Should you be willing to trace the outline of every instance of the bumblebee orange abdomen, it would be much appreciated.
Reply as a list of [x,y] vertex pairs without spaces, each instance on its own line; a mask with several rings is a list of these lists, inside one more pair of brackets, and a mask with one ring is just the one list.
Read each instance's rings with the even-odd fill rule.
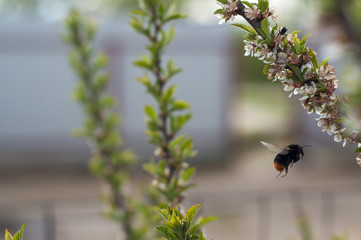
[[279,164],[281,163],[274,162],[274,167],[277,171],[282,172],[284,170],[285,166],[284,164]]

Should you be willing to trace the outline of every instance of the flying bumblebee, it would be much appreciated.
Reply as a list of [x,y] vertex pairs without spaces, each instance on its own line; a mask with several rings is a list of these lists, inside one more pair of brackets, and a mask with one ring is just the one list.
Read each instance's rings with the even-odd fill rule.
[[289,145],[285,147],[279,147],[269,143],[261,141],[261,143],[271,151],[274,152],[278,152],[274,160],[274,166],[276,170],[280,172],[276,177],[280,176],[283,171],[285,171],[285,174],[280,177],[283,177],[287,175],[289,166],[292,167],[294,163],[300,160],[304,156],[303,147],[308,147],[311,145],[304,145],[302,146],[294,144]]

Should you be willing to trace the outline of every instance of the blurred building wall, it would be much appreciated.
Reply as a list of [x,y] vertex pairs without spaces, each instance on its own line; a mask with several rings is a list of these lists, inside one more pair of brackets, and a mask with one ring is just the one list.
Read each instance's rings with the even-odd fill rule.
[[[71,129],[81,126],[82,119],[81,108],[71,100],[71,94],[75,85],[76,77],[68,65],[66,54],[69,50],[59,39],[63,30],[60,25],[33,23],[0,24],[0,110],[2,114],[0,125],[0,164],[5,165],[9,164],[62,163],[85,163],[89,150],[84,140],[71,138]],[[194,116],[184,131],[194,137],[196,149],[200,150],[202,158],[222,156],[228,140],[226,116],[230,72],[228,67],[232,57],[228,56],[229,40],[223,28],[182,25],[177,28],[175,40],[166,52],[167,59],[172,58],[178,66],[183,68],[183,72],[175,77],[173,81],[178,84],[177,97],[190,102]],[[110,91],[119,98],[119,110],[123,117],[122,131],[127,146],[144,156],[149,156],[151,148],[144,135],[144,121],[143,110],[144,104],[153,104],[152,98],[145,94],[145,89],[134,79],[143,75],[143,71],[134,67],[132,63],[145,51],[144,46],[146,42],[143,37],[135,33],[125,24],[116,23],[101,26],[97,42],[98,49],[108,52],[111,58],[110,70],[112,77]]]

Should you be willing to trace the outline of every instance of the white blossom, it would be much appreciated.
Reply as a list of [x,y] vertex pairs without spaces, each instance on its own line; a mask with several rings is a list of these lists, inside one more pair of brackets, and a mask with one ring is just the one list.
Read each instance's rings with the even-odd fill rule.
[[260,17],[260,10],[257,5],[253,5],[252,8],[245,8],[244,11],[246,18],[250,19],[251,20],[256,19]]
[[321,68],[316,69],[316,73],[317,73],[319,78],[322,79],[326,80],[330,80],[334,78],[335,78],[334,66],[327,64],[324,65],[320,67]]
[[308,99],[310,97],[308,95],[304,95],[300,98],[298,99],[301,101],[303,101]]
[[285,79],[282,81],[284,85],[284,91],[293,91],[294,89],[293,81],[290,79]]
[[359,154],[356,158],[357,163],[360,167],[361,165],[361,154]]
[[330,131],[335,134],[339,132],[337,129],[337,128],[336,124],[332,124],[330,127]]
[[245,42],[246,44],[244,47],[244,48],[246,51],[244,55],[247,56],[254,56],[254,53],[256,49],[257,49],[255,44],[253,42],[244,40],[244,44]]
[[302,72],[306,69],[307,69],[311,70],[312,68],[311,64],[308,63],[301,66],[301,72]]
[[164,170],[164,176],[169,177],[170,175],[170,170],[167,166]]
[[315,112],[319,115],[321,115],[322,111],[325,110],[321,107],[315,107]]

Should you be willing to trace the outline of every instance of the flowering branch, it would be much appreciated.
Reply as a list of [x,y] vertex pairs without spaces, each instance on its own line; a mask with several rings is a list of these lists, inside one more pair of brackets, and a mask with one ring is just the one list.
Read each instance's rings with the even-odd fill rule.
[[[144,76],[136,79],[146,87],[147,92],[154,98],[157,104],[157,109],[150,105],[146,105],[144,110],[146,117],[147,128],[146,133],[150,142],[156,146],[155,155],[161,160],[156,163],[150,163],[145,165],[145,169],[154,176],[153,184],[159,194],[165,198],[166,203],[175,206],[183,200],[183,192],[191,186],[188,182],[196,170],[188,166],[186,160],[195,156],[196,152],[193,149],[193,142],[191,138],[186,135],[177,136],[178,133],[193,115],[189,112],[190,106],[187,102],[175,98],[176,85],[168,86],[170,79],[182,70],[176,67],[171,59],[163,66],[163,55],[165,47],[169,45],[175,33],[175,27],[165,30],[165,25],[169,22],[176,19],[184,18],[184,15],[173,11],[172,1],[144,0],[140,8],[131,12],[131,20],[130,24],[135,31],[145,36],[149,42],[147,49],[149,52],[149,56],[145,55],[135,62],[135,65],[148,71]],[[153,81],[149,76],[148,74],[152,75]]]
[[[307,41],[310,35],[309,33],[300,40],[297,35],[300,31],[296,31],[290,34],[286,34],[287,30],[285,27],[280,28],[277,23],[272,27],[270,23],[269,18],[275,21],[277,16],[275,14],[273,9],[269,8],[269,0],[259,0],[258,3],[251,3],[246,1],[232,0],[217,0],[221,7],[214,13],[220,15],[221,19],[220,23],[232,20],[238,15],[242,16],[252,27],[242,24],[233,24],[247,32],[245,43],[245,56],[249,56],[256,57],[265,63],[264,72],[271,81],[279,81],[283,84],[284,90],[290,92],[290,96],[300,94],[301,96],[299,99],[303,107],[309,114],[314,112],[318,114],[317,125],[330,135],[334,135],[334,141],[338,142],[342,142],[344,147],[347,141],[351,144],[359,143],[355,152],[361,152],[361,131],[348,129],[344,124],[345,118],[340,111],[341,104],[345,102],[345,98],[340,97],[334,93],[338,86],[338,80],[335,73],[334,67],[328,63],[330,58],[326,58],[319,64],[315,52],[310,48],[306,46]],[[361,153],[356,158],[358,164],[361,166]]]

